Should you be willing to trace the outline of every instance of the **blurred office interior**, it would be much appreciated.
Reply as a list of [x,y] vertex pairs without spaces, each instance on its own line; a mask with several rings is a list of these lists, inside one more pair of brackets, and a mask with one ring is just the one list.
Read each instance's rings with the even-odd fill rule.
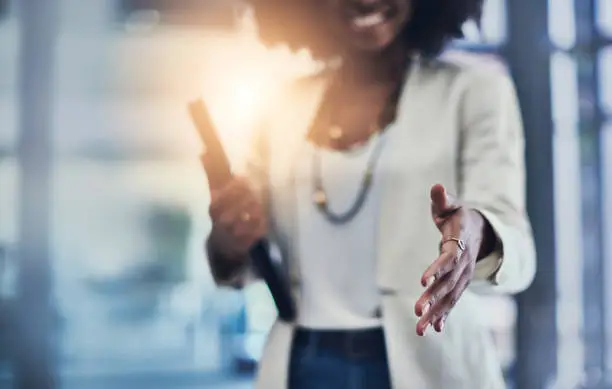
[[[249,388],[267,330],[276,315],[264,285],[256,284],[240,292],[215,288],[201,246],[210,227],[206,181],[197,159],[201,147],[186,113],[187,101],[201,95],[207,98],[233,158],[240,159],[251,119],[280,82],[317,69],[305,52],[291,54],[285,48],[267,49],[257,43],[247,12],[233,0],[0,0],[0,388],[39,389],[154,388]],[[455,43],[450,56],[465,50],[493,56],[505,63],[515,79],[522,106],[527,138],[528,200],[539,256],[539,271],[532,288],[516,298],[483,299],[511,389],[612,389],[612,160],[612,0],[488,0],[481,28],[466,24],[466,39]]]

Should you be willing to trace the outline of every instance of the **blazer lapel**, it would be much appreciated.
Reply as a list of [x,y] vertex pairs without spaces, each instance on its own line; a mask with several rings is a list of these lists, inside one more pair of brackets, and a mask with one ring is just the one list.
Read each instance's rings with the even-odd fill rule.
[[[389,130],[386,149],[383,156],[382,164],[385,168],[387,174],[382,174],[378,183],[380,187],[380,210],[378,220],[377,255],[378,266],[377,271],[377,279],[379,287],[383,293],[387,293],[398,288],[397,277],[405,277],[406,264],[402,261],[409,261],[409,257],[414,254],[406,250],[405,240],[411,236],[411,229],[420,228],[415,226],[414,218],[404,216],[411,212],[411,207],[416,197],[422,196],[420,192],[428,189],[416,187],[418,179],[414,180],[410,176],[412,170],[406,168],[420,162],[412,160],[415,153],[413,140],[421,129],[419,88],[421,65],[418,60],[414,60],[405,82],[398,106],[396,121]],[[403,263],[396,263],[398,259]]]
[[317,112],[327,84],[327,79],[322,76],[311,80],[301,80],[297,86],[290,93],[290,104],[281,104],[286,110],[279,114],[280,119],[272,130],[273,150],[273,160],[270,164],[270,182],[273,188],[273,205],[276,209],[274,221],[285,268],[291,278],[291,282],[294,287],[298,285],[300,279],[299,266],[295,266],[296,249],[299,235],[297,220],[295,176],[298,159],[305,144],[305,138]]

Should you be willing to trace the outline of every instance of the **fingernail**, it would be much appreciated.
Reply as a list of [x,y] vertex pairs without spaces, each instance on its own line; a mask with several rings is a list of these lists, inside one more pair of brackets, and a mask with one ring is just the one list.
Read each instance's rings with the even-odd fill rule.
[[[426,324],[423,328],[419,335],[421,336],[425,336],[428,326],[428,324]],[[417,332],[418,334],[418,329]]]
[[435,276],[431,276],[426,280],[425,287],[429,288],[427,287],[429,287],[433,284],[435,280]]
[[440,322],[439,327],[439,332],[442,332],[445,326],[445,321],[443,318]]
[[422,309],[422,315],[425,315],[428,311],[430,309],[431,305],[432,304],[428,303],[424,305]]

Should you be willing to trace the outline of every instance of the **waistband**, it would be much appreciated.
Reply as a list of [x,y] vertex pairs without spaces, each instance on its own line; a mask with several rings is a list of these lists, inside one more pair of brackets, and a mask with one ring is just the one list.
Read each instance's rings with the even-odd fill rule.
[[293,342],[293,347],[297,347],[318,350],[324,350],[348,359],[371,359],[386,360],[387,354],[384,332],[382,328],[346,330],[316,330],[299,327],[295,330]]

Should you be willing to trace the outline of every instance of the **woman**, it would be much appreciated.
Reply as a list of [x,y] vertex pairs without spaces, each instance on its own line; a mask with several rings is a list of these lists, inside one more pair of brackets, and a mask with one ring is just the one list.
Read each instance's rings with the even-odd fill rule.
[[280,248],[290,277],[299,315],[293,323],[277,322],[273,327],[259,368],[258,389],[497,389],[505,386],[479,305],[479,293],[516,293],[528,287],[535,273],[535,255],[525,210],[522,124],[514,89],[508,76],[495,67],[451,63],[437,56],[448,41],[461,35],[461,25],[480,16],[482,0],[252,0],[262,39],[270,43],[286,43],[295,49],[306,48],[327,65],[321,73],[291,85],[257,132],[246,173],[222,188],[211,188],[210,212],[214,225],[206,245],[216,282],[241,287],[251,276],[247,252],[250,245],[262,236],[269,236]]

